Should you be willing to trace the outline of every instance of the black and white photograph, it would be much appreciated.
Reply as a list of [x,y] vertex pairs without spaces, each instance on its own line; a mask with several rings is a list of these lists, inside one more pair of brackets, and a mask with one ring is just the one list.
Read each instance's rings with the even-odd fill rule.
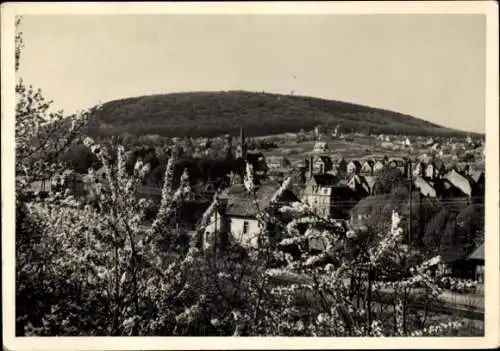
[[[399,11],[390,11],[386,2],[330,4],[283,3],[249,3],[119,4],[110,5],[65,3],[46,5],[8,3],[2,9],[2,149],[3,304],[9,308],[7,349],[17,350],[15,345],[44,337],[85,337],[65,346],[104,349],[91,337],[182,337],[176,347],[197,339],[197,347],[208,348],[210,337],[219,337],[219,348],[255,348],[260,342],[221,337],[262,337],[261,348],[278,336],[291,349],[295,337],[301,347],[339,348],[338,337],[365,340],[358,347],[374,347],[377,337],[398,338],[399,346],[418,345],[418,340],[449,340],[443,347],[498,346],[499,255],[498,226],[498,9],[492,1],[458,2],[432,4],[392,2]],[[149,348],[147,339],[132,345],[121,339],[124,347]],[[351,4],[356,10],[335,12]]]

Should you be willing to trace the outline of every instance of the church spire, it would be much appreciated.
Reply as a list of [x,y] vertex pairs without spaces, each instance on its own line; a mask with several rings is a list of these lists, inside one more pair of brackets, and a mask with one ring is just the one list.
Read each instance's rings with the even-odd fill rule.
[[240,133],[239,150],[240,155],[239,155],[242,159],[246,160],[247,154],[247,145],[245,139],[244,128],[242,125],[240,128]]

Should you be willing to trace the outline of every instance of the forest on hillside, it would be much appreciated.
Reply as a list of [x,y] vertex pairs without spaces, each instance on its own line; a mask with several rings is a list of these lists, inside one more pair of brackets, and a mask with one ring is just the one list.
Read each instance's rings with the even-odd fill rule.
[[136,135],[158,135],[168,137],[182,136],[187,137],[212,137],[225,134],[237,135],[241,126],[244,126],[248,136],[257,136],[310,130],[319,125],[332,129],[340,123],[344,132],[362,132],[411,135],[464,136],[464,132],[447,128],[404,114],[338,101],[327,100],[309,97],[237,91],[227,92],[200,92],[154,95],[116,100],[105,103],[98,108],[93,115],[87,133],[93,137],[129,134]]

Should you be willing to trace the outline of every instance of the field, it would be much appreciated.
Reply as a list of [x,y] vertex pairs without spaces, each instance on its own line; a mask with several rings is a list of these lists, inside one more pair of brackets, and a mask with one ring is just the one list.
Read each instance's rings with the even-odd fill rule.
[[[347,160],[356,159],[362,159],[366,158],[381,159],[386,155],[389,157],[401,157],[410,155],[410,150],[406,149],[399,145],[395,144],[393,149],[382,148],[380,141],[373,137],[357,135],[351,135],[346,140],[334,139],[326,140],[328,147],[326,154],[335,159],[341,159],[342,157]],[[277,145],[280,147],[264,152],[265,156],[283,155],[289,158],[293,165],[303,162],[304,159],[314,155],[313,150],[317,141],[313,141],[297,142],[290,138]],[[419,150],[419,153],[424,153],[428,150]]]

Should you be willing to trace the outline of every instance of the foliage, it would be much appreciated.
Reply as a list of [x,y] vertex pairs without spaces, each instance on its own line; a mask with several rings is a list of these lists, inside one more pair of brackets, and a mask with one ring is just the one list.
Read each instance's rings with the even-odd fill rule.
[[200,92],[167,94],[137,97],[111,101],[106,103],[94,115],[87,131],[93,137],[108,135],[130,134],[135,136],[148,135],[158,135],[172,137],[180,135],[189,136],[214,136],[226,134],[238,135],[240,127],[244,125],[247,136],[253,136],[291,132],[298,132],[302,129],[312,130],[318,123],[332,129],[340,123],[345,131],[356,131],[369,130],[373,133],[432,135],[465,135],[461,132],[445,128],[407,115],[338,101],[331,101],[307,97],[237,91],[228,92]]
[[[66,166],[57,162],[57,156],[79,136],[78,128],[64,129],[64,122],[36,128],[38,121],[52,120],[52,115],[46,115],[47,105],[41,94],[20,88],[16,128],[19,184],[16,191],[16,334],[21,335],[84,335],[89,336],[112,335],[232,335],[399,336],[448,335],[460,325],[457,321],[431,326],[412,306],[413,299],[429,303],[441,293],[429,273],[441,260],[437,256],[422,263],[421,257],[402,243],[401,219],[396,211],[391,211],[391,226],[387,231],[351,230],[344,223],[315,216],[307,206],[299,202],[283,207],[279,200],[292,183],[288,177],[270,200],[267,208],[260,208],[255,195],[256,186],[252,164],[245,164],[244,184],[258,210],[259,234],[249,238],[247,248],[220,233],[206,230],[222,205],[217,194],[201,218],[196,230],[190,233],[177,229],[175,213],[190,195],[192,189],[187,170],[176,176],[175,152],[166,159],[159,207],[151,224],[145,227],[144,219],[154,204],[140,197],[139,188],[152,167],[142,156],[135,159],[127,173],[127,162],[135,157],[116,140],[109,144],[100,144],[88,137],[83,138],[83,144],[97,159],[103,173],[89,172],[89,187],[96,195],[93,205],[63,189],[52,191],[46,198],[27,196],[25,185],[33,179],[43,179]],[[306,250],[308,237],[299,232],[301,226],[309,227],[317,237],[326,242],[326,251],[317,255]],[[294,242],[299,253],[293,257],[278,249],[285,242]],[[281,279],[283,272],[302,277],[287,286]],[[45,134],[58,124],[57,140],[65,140],[61,145],[56,144],[53,133]],[[280,213],[286,213],[291,220],[283,223]]]
[[377,176],[377,181],[375,185],[373,190],[375,195],[386,194],[393,192],[393,190],[399,187],[403,187],[406,188],[408,184],[400,170],[397,169],[397,168],[386,166],[380,172]]

